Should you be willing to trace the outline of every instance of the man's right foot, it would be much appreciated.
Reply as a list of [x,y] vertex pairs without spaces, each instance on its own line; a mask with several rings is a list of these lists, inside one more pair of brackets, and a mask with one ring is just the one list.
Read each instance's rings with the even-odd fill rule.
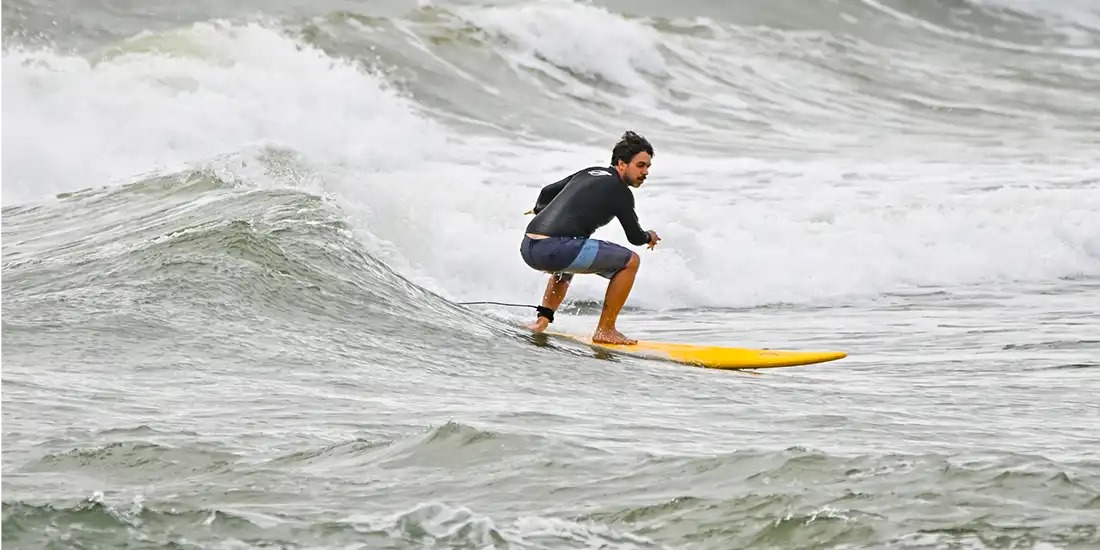
[[598,343],[624,345],[632,345],[637,343],[637,340],[628,338],[615,329],[597,329],[592,337],[592,341]]

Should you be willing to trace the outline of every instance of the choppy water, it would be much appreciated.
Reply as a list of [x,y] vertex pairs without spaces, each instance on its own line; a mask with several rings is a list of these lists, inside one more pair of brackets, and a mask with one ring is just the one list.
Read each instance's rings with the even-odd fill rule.
[[[148,3],[14,1],[3,5],[3,542],[14,548],[405,548],[1093,548],[1100,543],[1100,137],[1100,8],[1088,1],[601,2]],[[518,241],[538,188],[579,167],[606,161],[615,138],[628,127],[651,137],[657,152],[651,177],[636,194],[642,225],[661,231],[662,245],[642,254],[642,269],[619,326],[629,336],[757,347],[846,350],[844,361],[757,373],[716,371],[601,354],[515,329],[531,310],[457,305],[471,300],[535,303],[546,281],[519,260]],[[603,279],[579,277],[555,328],[591,331],[604,291]],[[615,223],[596,235],[625,243]]]

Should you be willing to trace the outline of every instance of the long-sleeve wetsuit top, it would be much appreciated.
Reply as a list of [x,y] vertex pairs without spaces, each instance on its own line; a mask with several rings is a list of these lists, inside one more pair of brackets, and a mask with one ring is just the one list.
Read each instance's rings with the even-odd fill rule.
[[556,237],[589,237],[594,231],[610,222],[613,218],[618,218],[630,243],[638,246],[650,243],[650,236],[640,226],[636,213],[633,193],[614,168],[605,166],[598,166],[583,169],[542,189],[533,210],[536,215],[526,228],[526,232]]

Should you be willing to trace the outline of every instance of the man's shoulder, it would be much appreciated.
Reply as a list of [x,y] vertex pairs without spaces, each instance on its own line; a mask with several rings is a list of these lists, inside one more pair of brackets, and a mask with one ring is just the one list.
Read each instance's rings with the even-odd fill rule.
[[581,175],[587,175],[593,177],[608,177],[616,175],[609,166],[590,166],[582,169],[576,174]]
[[563,181],[567,184],[574,182],[581,184],[581,186],[586,187],[591,183],[599,182],[609,178],[614,180],[618,180],[618,173],[611,166],[602,166],[596,165],[582,168],[568,176]]

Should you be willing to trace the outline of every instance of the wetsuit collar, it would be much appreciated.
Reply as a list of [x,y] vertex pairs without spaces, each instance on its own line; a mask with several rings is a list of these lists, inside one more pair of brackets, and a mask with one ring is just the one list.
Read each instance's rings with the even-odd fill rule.
[[622,184],[626,185],[626,183],[622,176],[614,165],[610,165],[609,170],[612,176],[616,178]]

